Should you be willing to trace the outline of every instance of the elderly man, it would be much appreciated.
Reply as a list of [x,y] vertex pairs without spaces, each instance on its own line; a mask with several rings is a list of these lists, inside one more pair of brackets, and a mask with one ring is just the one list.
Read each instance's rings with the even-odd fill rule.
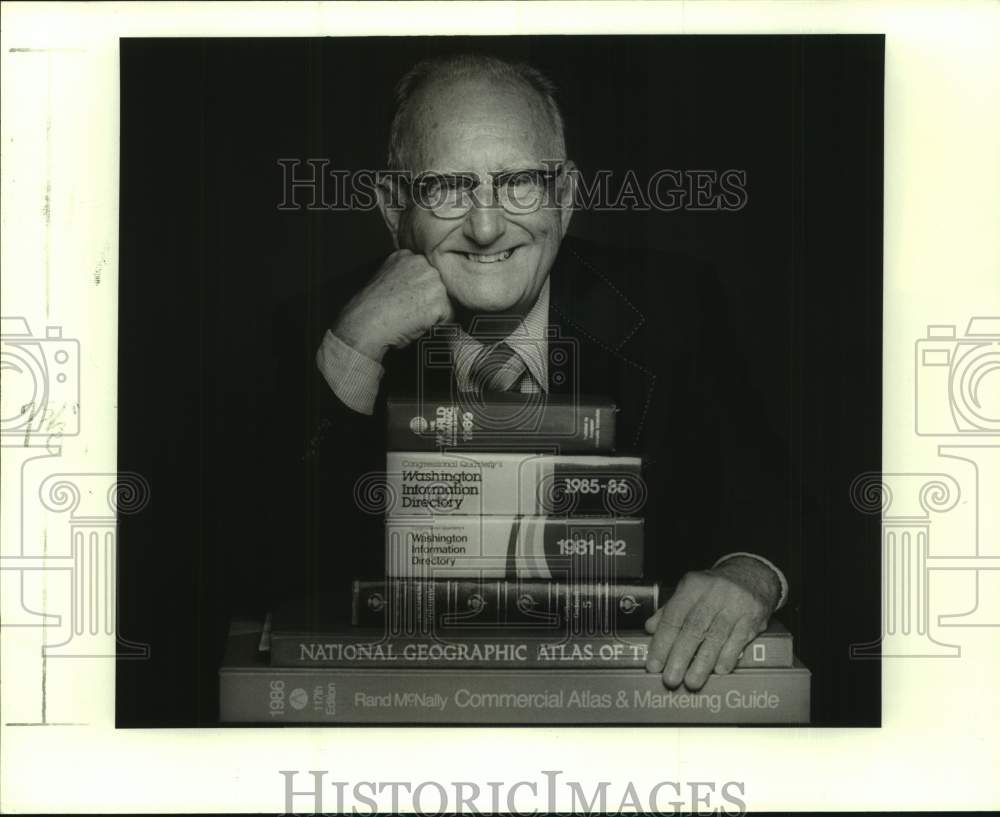
[[[474,319],[483,315],[508,319],[511,331],[544,344],[548,325],[577,343],[579,382],[571,384],[578,393],[610,394],[620,407],[619,439],[643,456],[647,470],[647,573],[677,586],[672,596],[645,624],[652,637],[647,670],[661,674],[667,687],[701,688],[710,672],[731,672],[741,652],[788,596],[787,582],[777,566],[787,539],[783,501],[785,459],[755,412],[742,371],[724,348],[723,300],[710,274],[688,260],[627,249],[605,250],[566,236],[574,202],[575,166],[567,159],[562,120],[549,80],[532,68],[486,57],[462,56],[421,62],[399,84],[389,155],[391,172],[379,190],[380,210],[397,249],[356,282],[339,273],[334,298],[321,301],[320,336],[309,394],[311,432],[304,438],[309,487],[325,499],[312,506],[310,519],[334,515],[326,530],[351,524],[335,497],[349,497],[355,478],[384,461],[384,402],[388,392],[412,390],[420,373],[415,342],[440,323],[457,324],[455,359],[469,360],[493,345],[476,336]],[[519,392],[558,392],[568,387],[549,373],[548,355],[518,353],[526,344],[505,345],[502,381],[487,386]],[[447,375],[458,389],[481,389],[472,366],[459,366]],[[323,563],[323,523],[317,520],[304,567]],[[333,570],[363,570],[363,556],[352,551]],[[342,552],[354,549],[355,532],[341,530]]]

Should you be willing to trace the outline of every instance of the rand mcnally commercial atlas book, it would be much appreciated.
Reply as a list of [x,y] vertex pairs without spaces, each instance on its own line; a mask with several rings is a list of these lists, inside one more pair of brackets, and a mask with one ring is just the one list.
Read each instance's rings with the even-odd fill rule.
[[267,653],[260,649],[260,629],[238,632],[236,623],[220,673],[220,718],[221,722],[280,725],[301,724],[711,724],[730,725],[801,724],[809,721],[810,672],[799,664],[786,668],[736,670],[728,675],[713,675],[699,692],[665,689],[660,675],[637,669],[569,670],[547,669],[512,670],[286,668],[271,667]]

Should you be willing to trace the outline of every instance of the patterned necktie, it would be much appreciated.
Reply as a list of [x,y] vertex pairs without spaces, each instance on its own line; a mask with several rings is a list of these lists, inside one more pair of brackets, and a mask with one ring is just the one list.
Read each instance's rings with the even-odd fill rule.
[[509,391],[521,380],[526,367],[522,359],[506,342],[500,341],[481,350],[474,360],[470,369],[470,380],[473,390],[480,394],[491,392],[502,392]]

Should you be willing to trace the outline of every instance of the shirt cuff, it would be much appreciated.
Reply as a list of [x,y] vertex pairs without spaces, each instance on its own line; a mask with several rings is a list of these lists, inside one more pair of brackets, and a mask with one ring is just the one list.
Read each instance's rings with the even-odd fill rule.
[[761,562],[768,566],[776,575],[780,584],[781,592],[779,600],[775,608],[775,612],[783,607],[787,599],[789,591],[788,582],[782,571],[768,559],[762,556],[753,553],[745,552],[734,552],[723,556],[716,561],[713,568],[732,558],[739,556],[751,558]]
[[359,413],[369,415],[373,414],[381,380],[384,374],[384,368],[380,363],[362,354],[336,336],[331,330],[326,330],[316,356],[317,367],[334,394],[349,408]]

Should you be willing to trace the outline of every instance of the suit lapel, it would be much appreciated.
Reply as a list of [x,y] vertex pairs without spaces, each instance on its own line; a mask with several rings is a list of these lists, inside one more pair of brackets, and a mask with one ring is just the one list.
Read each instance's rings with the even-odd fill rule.
[[[649,450],[650,436],[656,429],[657,376],[647,365],[649,354],[646,317],[641,309],[626,296],[618,283],[625,274],[643,274],[644,270],[615,269],[615,261],[573,238],[565,238],[550,274],[548,373],[550,393],[566,396],[578,395],[583,399],[612,399],[618,404],[618,450],[624,452]],[[447,340],[427,335],[393,355],[394,360],[387,370],[388,393],[438,395],[451,393],[454,385]]]
[[387,393],[392,395],[433,396],[446,395],[452,393],[453,371],[450,351],[447,340],[428,333],[403,349],[392,352],[393,358],[392,364],[386,366],[387,378]]
[[579,394],[582,398],[610,396],[618,405],[618,447],[620,451],[644,450],[651,430],[657,376],[645,363],[648,351],[646,318],[641,309],[629,299],[615,282],[631,271],[610,268],[612,260],[598,255],[580,242],[568,237],[563,243],[551,274],[550,325],[558,334],[558,342],[575,355],[575,369],[570,371],[553,363],[551,350],[549,368],[550,392],[561,394]]

